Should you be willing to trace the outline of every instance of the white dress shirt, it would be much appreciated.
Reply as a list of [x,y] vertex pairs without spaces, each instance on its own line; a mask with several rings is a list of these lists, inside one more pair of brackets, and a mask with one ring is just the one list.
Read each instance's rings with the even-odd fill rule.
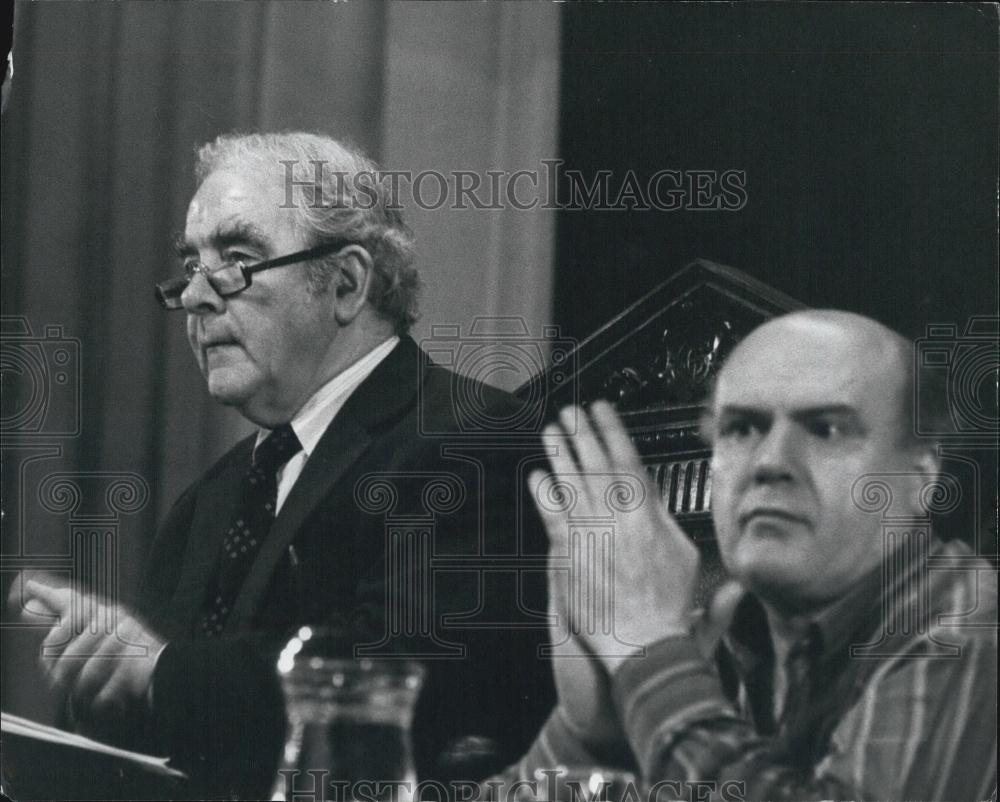
[[[278,485],[275,515],[279,512],[313,451],[327,428],[352,393],[399,342],[399,336],[393,336],[381,344],[322,386],[303,406],[289,422],[303,449],[292,457],[277,474]],[[271,430],[262,427],[258,432],[256,446],[263,442]]]

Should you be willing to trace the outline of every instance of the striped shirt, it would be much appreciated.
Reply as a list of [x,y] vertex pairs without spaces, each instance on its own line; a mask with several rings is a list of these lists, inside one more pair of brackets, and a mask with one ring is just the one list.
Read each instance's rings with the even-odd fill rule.
[[[997,732],[997,578],[995,569],[960,542],[942,543],[919,529],[898,534],[900,541],[879,568],[811,622],[803,639],[792,648],[784,671],[788,681],[781,712],[776,714],[774,655],[763,607],[750,595],[744,599],[714,662],[705,660],[692,636],[667,638],[647,648],[645,657],[625,661],[611,678],[614,700],[632,755],[646,789],[658,799],[688,798],[714,788],[715,799],[776,800],[985,800],[995,792]],[[507,776],[531,779],[539,769],[591,765],[606,761],[586,751],[558,707],[524,758]]]

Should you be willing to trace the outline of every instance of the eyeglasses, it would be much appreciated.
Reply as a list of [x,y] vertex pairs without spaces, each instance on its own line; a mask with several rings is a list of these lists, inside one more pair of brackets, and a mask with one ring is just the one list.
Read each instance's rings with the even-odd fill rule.
[[156,297],[162,306],[169,311],[177,310],[183,308],[182,295],[197,273],[201,273],[219,297],[228,297],[238,294],[251,286],[253,274],[269,269],[285,266],[302,262],[338,251],[354,242],[347,240],[334,240],[315,247],[249,265],[242,261],[226,261],[214,269],[210,269],[200,261],[194,260],[185,265],[185,275],[158,283],[155,288]]

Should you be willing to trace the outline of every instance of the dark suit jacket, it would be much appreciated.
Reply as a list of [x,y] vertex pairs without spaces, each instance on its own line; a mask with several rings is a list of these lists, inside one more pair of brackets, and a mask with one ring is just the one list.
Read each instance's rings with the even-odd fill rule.
[[[140,608],[170,641],[156,665],[153,689],[154,715],[142,724],[147,748],[170,755],[176,764],[196,776],[197,793],[248,796],[268,792],[283,736],[284,714],[274,668],[277,653],[297,625],[332,623],[346,631],[352,644],[379,644],[382,651],[431,653],[428,678],[418,705],[413,737],[420,775],[442,779],[497,770],[526,749],[555,699],[549,667],[538,651],[545,640],[544,536],[525,487],[527,469],[542,462],[537,438],[513,437],[501,427],[518,412],[512,397],[433,365],[411,339],[406,336],[350,397],[314,450],[275,521],[236,602],[222,639],[203,639],[192,634],[252,450],[253,437],[239,443],[179,498],[165,521],[152,550]],[[387,606],[420,602],[406,597],[418,583],[387,582],[386,542],[396,524],[413,526],[415,520],[431,527],[434,639],[410,633],[385,639]],[[465,736],[485,736],[498,745],[494,755],[478,765],[455,741]]]

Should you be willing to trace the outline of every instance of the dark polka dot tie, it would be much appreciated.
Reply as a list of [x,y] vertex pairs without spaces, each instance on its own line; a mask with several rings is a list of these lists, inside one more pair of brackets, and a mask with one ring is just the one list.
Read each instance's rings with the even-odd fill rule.
[[206,597],[199,623],[200,634],[213,638],[221,633],[235,601],[275,516],[278,470],[302,448],[290,425],[284,424],[273,430],[255,450],[242,484],[242,500],[235,517],[224,536],[218,569]]

